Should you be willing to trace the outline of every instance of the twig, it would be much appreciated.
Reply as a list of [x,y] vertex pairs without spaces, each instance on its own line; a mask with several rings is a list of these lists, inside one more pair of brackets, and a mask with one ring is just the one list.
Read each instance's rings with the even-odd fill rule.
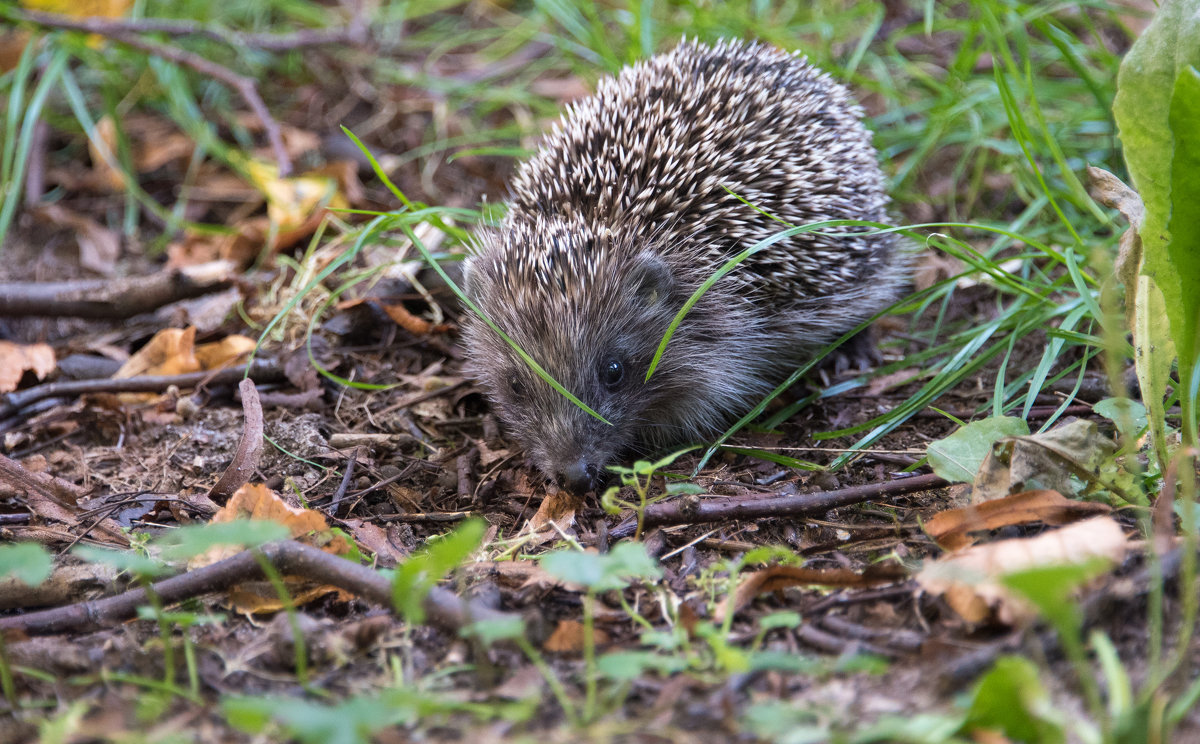
[[236,91],[259,119],[276,158],[280,178],[291,174],[292,167],[279,126],[271,116],[257,89],[256,81],[189,51],[146,39],[130,28],[106,23],[95,23],[95,18],[76,20],[55,14],[28,11],[21,13],[11,13],[12,17],[44,27],[93,33],[192,69],[200,74],[217,79]]
[[[213,371],[203,371],[176,375],[156,376],[144,376],[116,379],[75,380],[48,383],[0,396],[0,418],[7,417],[36,402],[48,398],[62,396],[75,396],[98,393],[159,392],[172,386],[188,389],[210,384],[224,384],[236,382],[247,375],[247,366],[241,366]],[[257,360],[249,366],[249,377],[259,382],[275,382],[283,379],[283,372],[273,361]]]
[[[32,511],[40,515],[69,524],[77,524],[78,500],[88,495],[88,490],[64,480],[45,473],[36,473],[28,471],[17,462],[0,454],[0,479],[26,492],[26,500]],[[96,521],[88,530],[99,529],[117,543],[128,544],[128,540],[114,520],[103,518]]]
[[[151,588],[165,606],[234,586],[244,582],[265,579],[257,554],[261,553],[279,573],[335,586],[377,604],[392,608],[392,590],[390,581],[376,571],[310,546],[290,541],[269,543],[257,550],[249,550],[205,567],[154,583]],[[16,631],[34,635],[90,631],[135,618],[138,606],[148,605],[145,589],[138,588],[106,599],[82,602],[48,610],[0,618],[0,632]],[[453,631],[477,621],[510,621],[515,616],[461,598],[445,588],[434,587],[423,602],[429,624]]]
[[218,481],[207,494],[208,498],[229,497],[246,483],[258,464],[263,445],[264,425],[263,414],[256,387],[252,379],[246,378],[241,381],[239,388],[242,398],[245,423],[242,435],[233,459]]
[[349,485],[352,480],[358,457],[361,455],[361,448],[355,447],[347,461],[346,470],[340,483],[326,511],[330,514],[336,515],[341,502],[344,498]]
[[33,282],[0,282],[0,316],[24,316],[106,318],[123,319],[153,310],[167,304],[223,290],[231,286],[232,263],[219,261],[173,271],[159,272],[153,275],[101,280],[39,283]]
[[[942,487],[949,483],[934,473],[898,479],[884,483],[864,485],[824,492],[750,499],[724,496],[706,500],[685,497],[666,503],[654,504],[645,510],[644,526],[686,523],[697,523],[819,514],[837,508],[885,497]],[[615,527],[611,534],[612,540],[631,536],[636,529],[635,521],[629,520]]]
[[46,473],[36,473],[28,471],[17,462],[0,454],[0,479],[14,485],[19,489],[36,491],[60,505],[73,509],[79,499],[86,497],[88,490]]
[[162,33],[172,36],[197,36],[219,42],[235,48],[253,48],[271,51],[286,51],[307,47],[337,44],[359,45],[369,40],[368,29],[360,14],[354,14],[346,25],[327,29],[305,29],[285,34],[267,33],[248,33],[182,20],[153,18],[131,19],[112,19],[93,17],[76,20],[69,26],[63,25],[60,16],[37,11],[11,12],[11,18],[50,28],[67,28],[86,31],[108,37],[124,34]]

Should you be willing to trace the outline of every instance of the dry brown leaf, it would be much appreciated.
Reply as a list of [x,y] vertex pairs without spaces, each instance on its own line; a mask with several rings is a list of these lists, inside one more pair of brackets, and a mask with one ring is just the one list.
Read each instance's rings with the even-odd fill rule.
[[560,530],[564,531],[573,526],[575,522],[577,509],[582,505],[582,499],[565,490],[558,490],[547,494],[533,517],[531,517],[525,531],[535,536],[534,545],[558,538]]
[[1054,490],[1036,490],[1023,492],[969,506],[941,511],[925,523],[925,530],[944,549],[950,551],[959,550],[974,542],[969,532],[991,530],[1011,525],[1041,522],[1050,525],[1060,525],[1112,511],[1107,505],[1068,499]]
[[[218,523],[241,519],[274,521],[288,527],[294,539],[319,548],[334,555],[343,555],[350,552],[351,546],[344,536],[332,532],[321,512],[288,505],[272,490],[261,484],[246,484],[239,489],[213,517],[211,522]],[[228,601],[241,612],[262,613],[277,611],[285,607],[269,582],[247,582],[228,591]],[[309,583],[284,577],[293,600],[298,605],[337,591],[345,600],[350,597],[336,587],[328,585],[315,586]],[[188,562],[189,570],[206,566],[240,552],[237,546],[217,546]]]
[[89,217],[75,212],[59,204],[42,204],[27,210],[39,222],[61,227],[65,226],[74,230],[80,256],[80,262],[83,267],[103,275],[109,275],[113,272],[115,263],[119,255],[120,240],[117,234]]
[[435,324],[411,313],[401,304],[380,304],[380,306],[389,317],[398,325],[414,335],[424,335],[435,332],[440,333],[448,331],[452,326],[446,323]]
[[[569,619],[562,619],[543,644],[543,649],[548,652],[577,654],[583,650],[584,627],[581,622]],[[611,638],[604,630],[593,627],[594,642],[597,647],[605,645],[611,642]]]
[[868,384],[866,395],[870,397],[876,397],[891,389],[905,384],[918,377],[922,374],[922,370],[915,368],[906,368],[874,379]]
[[8,341],[0,341],[0,393],[7,393],[16,389],[25,372],[32,372],[38,380],[42,380],[56,368],[55,353],[51,347],[43,343],[24,345]]
[[95,131],[97,139],[88,138],[88,147],[92,164],[91,185],[98,190],[113,193],[124,191],[127,179],[111,160],[118,151],[117,127],[112,117],[106,114],[97,121]]
[[199,363],[202,370],[215,370],[234,365],[242,361],[256,346],[255,340],[245,336],[235,334],[225,337],[221,341],[198,345],[195,349],[195,358]]
[[721,623],[730,609],[736,613],[748,606],[753,599],[762,594],[781,591],[786,588],[815,585],[854,588],[867,588],[904,580],[908,574],[902,567],[894,564],[881,563],[870,566],[861,573],[848,569],[817,569],[793,566],[770,566],[762,570],[742,574],[731,606],[726,602],[721,603],[714,614],[715,621]]
[[0,32],[0,73],[5,73],[15,68],[29,43],[33,37],[26,29],[6,29]]
[[915,578],[926,592],[944,597],[949,605],[966,621],[977,624],[992,620],[1010,625],[1032,619],[1034,612],[1028,604],[1011,594],[999,581],[1006,574],[1038,567],[1076,563],[1101,558],[1114,565],[1121,562],[1129,543],[1119,524],[1112,517],[1102,516],[1083,521],[1031,538],[1005,540],[971,547],[927,563]]
[[170,328],[161,330],[143,347],[126,361],[113,377],[119,379],[145,375],[176,375],[199,371],[201,367],[195,355],[195,329],[190,327],[185,329]]
[[407,552],[398,548],[389,537],[387,531],[382,527],[374,523],[356,519],[344,519],[341,524],[348,530],[355,541],[364,551],[374,556],[381,566],[388,567],[396,565],[407,557]]

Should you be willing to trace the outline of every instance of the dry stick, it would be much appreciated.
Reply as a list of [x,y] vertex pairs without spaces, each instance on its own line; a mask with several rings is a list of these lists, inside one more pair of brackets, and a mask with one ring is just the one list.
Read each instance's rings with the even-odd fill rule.
[[[948,482],[933,473],[898,479],[880,484],[870,484],[823,492],[761,498],[748,498],[724,497],[698,501],[693,498],[682,498],[671,502],[652,505],[645,510],[645,526],[668,524],[714,522],[779,517],[793,517],[824,513],[829,510],[880,498],[947,486]],[[614,540],[634,534],[636,522],[629,520],[614,529],[611,535]]]
[[[161,392],[172,386],[183,389],[188,389],[209,384],[225,384],[235,382],[247,376],[247,367],[243,366],[213,371],[204,371],[175,375],[64,381],[44,384],[0,396],[0,418],[7,417],[36,402],[52,397],[104,393]],[[283,380],[283,373],[275,363],[266,360],[257,360],[249,366],[249,377],[259,382],[271,382]]]
[[[88,494],[88,490],[64,480],[45,473],[32,473],[10,458],[0,455],[0,481],[4,481],[20,490],[37,494],[28,498],[31,510],[49,518],[69,524],[77,523],[77,501]],[[109,518],[103,518],[96,521],[88,530],[97,529],[103,531],[112,540],[121,544],[128,544],[128,539],[122,532],[119,525]],[[37,503],[43,497],[48,503]]]
[[202,74],[219,80],[235,90],[243,99],[259,119],[277,160],[280,178],[290,175],[292,169],[279,126],[272,117],[257,91],[256,81],[189,51],[145,39],[131,29],[103,23],[95,23],[95,19],[74,20],[64,16],[31,11],[12,13],[12,17],[44,27],[78,31],[97,34],[111,40],[146,52],[167,60],[190,68]]
[[[246,47],[272,51],[286,51],[307,47],[337,44],[362,44],[368,40],[367,26],[359,15],[354,15],[346,25],[328,29],[305,29],[287,34],[267,33],[257,34],[204,25],[190,21],[154,18],[132,19],[111,19],[92,17],[77,22],[80,29],[103,35],[159,33],[175,36],[199,36],[237,48]],[[12,14],[14,18],[49,27],[61,27],[58,16],[35,11]]]
[[233,284],[229,276],[233,266],[228,262],[221,261],[173,271],[159,272],[153,275],[114,279],[40,283],[36,282],[0,282],[0,316],[33,316],[125,319],[179,301],[226,289]]
[[[376,571],[310,546],[290,541],[266,544],[257,550],[249,550],[205,567],[154,583],[151,588],[165,606],[248,582],[266,579],[256,554],[261,553],[279,573],[337,587],[370,601],[390,608],[392,604],[391,582]],[[145,589],[139,588],[105,599],[82,602],[48,610],[0,618],[0,632],[13,631],[34,635],[90,631],[135,618],[138,607],[148,604]],[[464,600],[448,590],[435,586],[423,602],[429,624],[454,631],[476,621],[492,622],[513,620],[514,615]]]
[[8,483],[21,490],[35,491],[62,506],[73,509],[79,499],[86,497],[89,490],[45,473],[36,473],[28,471],[17,462],[0,454],[0,480]]
[[220,478],[207,495],[210,499],[230,496],[245,484],[258,464],[263,445],[264,429],[263,414],[256,387],[252,379],[246,377],[239,385],[243,406],[245,422],[243,433],[232,461]]

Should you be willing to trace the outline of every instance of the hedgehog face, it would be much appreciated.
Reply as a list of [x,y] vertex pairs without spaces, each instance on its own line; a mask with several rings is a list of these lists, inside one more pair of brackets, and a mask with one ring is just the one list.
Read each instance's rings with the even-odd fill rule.
[[466,291],[475,304],[554,379],[610,423],[600,421],[570,401],[539,376],[508,343],[474,316],[464,325],[471,371],[483,386],[501,420],[545,474],[579,493],[597,487],[606,465],[644,440],[665,390],[653,379],[647,384],[644,376],[662,335],[681,303],[667,266],[652,252],[640,251],[609,233],[594,235],[579,225],[542,221],[535,224],[508,225],[483,239],[483,250],[467,264]]

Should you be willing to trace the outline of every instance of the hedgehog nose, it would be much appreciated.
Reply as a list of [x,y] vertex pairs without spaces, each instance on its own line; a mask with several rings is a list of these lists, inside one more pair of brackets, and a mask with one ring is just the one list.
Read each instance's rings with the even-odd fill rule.
[[595,488],[599,474],[599,468],[594,464],[580,458],[566,467],[561,474],[561,480],[569,490],[576,494],[582,494]]

